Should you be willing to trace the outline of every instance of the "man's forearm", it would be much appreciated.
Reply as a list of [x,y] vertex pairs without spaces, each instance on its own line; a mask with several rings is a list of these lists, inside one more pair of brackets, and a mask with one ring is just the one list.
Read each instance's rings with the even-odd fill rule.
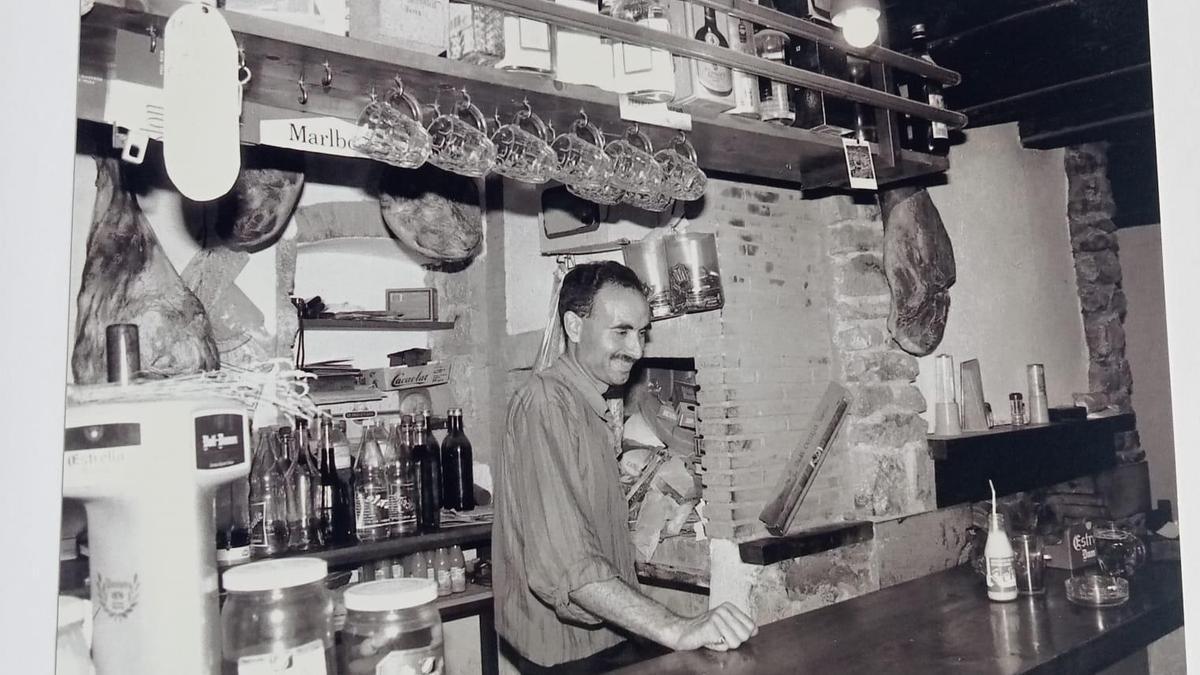
[[674,649],[678,640],[681,617],[657,602],[637,591],[620,579],[613,578],[590,583],[569,594],[572,601],[604,620],[631,632]]

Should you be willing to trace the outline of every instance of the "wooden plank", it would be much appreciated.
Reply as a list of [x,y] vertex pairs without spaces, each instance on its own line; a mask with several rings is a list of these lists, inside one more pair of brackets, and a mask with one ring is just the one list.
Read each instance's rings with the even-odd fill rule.
[[636,572],[640,581],[644,584],[695,593],[705,594],[709,592],[710,581],[708,573],[704,571],[667,564],[637,561],[635,565]]
[[397,321],[354,319],[303,319],[303,330],[314,330],[389,331],[417,331],[448,330],[456,326],[454,321]]
[[739,543],[739,551],[742,562],[755,565],[769,565],[783,561],[811,555],[854,544],[872,540],[874,535],[874,525],[866,520],[846,523],[837,523],[809,529],[781,537],[763,538]]

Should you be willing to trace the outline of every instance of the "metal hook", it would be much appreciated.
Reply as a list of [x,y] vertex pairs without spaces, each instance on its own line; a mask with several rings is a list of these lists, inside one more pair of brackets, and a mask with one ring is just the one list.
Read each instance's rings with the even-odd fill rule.
[[376,101],[377,97],[376,88],[374,84],[372,84],[369,90],[369,97],[372,102]]
[[149,51],[152,53],[156,52],[158,35],[157,28],[152,25],[147,28],[147,32],[150,38],[150,46]]
[[238,59],[239,69],[238,67],[239,83],[244,86],[249,83],[252,77],[252,73],[246,64],[245,55],[245,51],[243,47],[239,45],[238,48]]
[[579,117],[581,118],[577,121],[581,126],[585,126],[589,123],[589,119],[585,110],[581,108],[579,112]]
[[526,97],[522,101],[522,110],[519,116],[522,119],[527,119],[533,115],[533,111],[531,106]]
[[397,74],[393,78],[393,84],[397,91],[398,95],[404,93],[405,87],[401,76]]
[[303,105],[307,104],[308,98],[308,93],[303,73],[302,74],[297,82],[300,92],[299,96],[297,98],[299,104]]
[[328,60],[327,60],[322,63],[324,70],[324,75],[321,83],[323,88],[327,89],[331,87],[333,80],[333,73]]
[[462,104],[462,108],[467,108],[471,106],[471,97],[464,86],[460,91],[463,98]]

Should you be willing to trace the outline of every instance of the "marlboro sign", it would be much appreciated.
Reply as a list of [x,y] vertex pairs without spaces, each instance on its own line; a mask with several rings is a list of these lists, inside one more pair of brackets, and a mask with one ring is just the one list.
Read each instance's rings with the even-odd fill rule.
[[381,391],[405,390],[432,386],[447,383],[449,379],[450,369],[449,364],[432,363],[422,366],[392,367],[369,370],[364,373],[367,381]]

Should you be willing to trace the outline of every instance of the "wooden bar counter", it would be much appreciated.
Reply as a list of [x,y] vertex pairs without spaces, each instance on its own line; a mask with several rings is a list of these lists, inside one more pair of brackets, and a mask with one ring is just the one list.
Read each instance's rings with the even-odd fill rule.
[[964,565],[760,627],[760,633],[737,650],[722,653],[705,650],[671,653],[616,672],[653,675],[710,673],[755,675],[821,673],[973,673],[1002,674],[1025,673],[1094,673],[1183,625],[1183,603],[1179,562],[1158,562],[1147,565],[1132,582],[1131,598],[1122,606],[1102,609],[1077,606],[1067,600],[1063,583],[1069,574],[1061,570],[1047,569],[1047,592],[1042,596],[1021,596],[1015,602],[995,603],[987,600],[982,579]]

